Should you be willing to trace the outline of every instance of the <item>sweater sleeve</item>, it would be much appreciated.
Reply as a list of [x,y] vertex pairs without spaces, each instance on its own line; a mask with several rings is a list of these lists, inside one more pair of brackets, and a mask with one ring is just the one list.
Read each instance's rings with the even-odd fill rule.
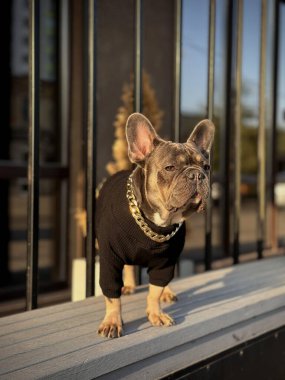
[[150,260],[148,269],[149,279],[150,284],[163,287],[167,286],[169,282],[173,279],[176,260],[175,256],[170,257],[164,253],[160,254],[161,253],[153,253],[152,259]]
[[124,264],[122,260],[116,254],[109,243],[100,247],[100,241],[99,243],[100,268],[100,285],[103,293],[106,297],[111,298],[119,298],[121,295],[121,289],[123,286],[123,275],[122,275]]
[[149,276],[149,282],[150,284],[158,286],[163,287],[167,286],[172,279],[173,279],[174,275],[175,264],[168,266],[164,268],[149,268],[148,272]]

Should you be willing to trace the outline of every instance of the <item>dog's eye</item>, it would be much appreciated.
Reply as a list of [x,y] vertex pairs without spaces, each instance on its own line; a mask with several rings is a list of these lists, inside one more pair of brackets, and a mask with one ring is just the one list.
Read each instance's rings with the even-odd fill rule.
[[209,164],[204,164],[203,168],[205,171],[209,171],[211,167],[210,166]]
[[171,165],[169,165],[165,167],[165,170],[171,172],[169,171],[174,171],[175,170],[175,166]]

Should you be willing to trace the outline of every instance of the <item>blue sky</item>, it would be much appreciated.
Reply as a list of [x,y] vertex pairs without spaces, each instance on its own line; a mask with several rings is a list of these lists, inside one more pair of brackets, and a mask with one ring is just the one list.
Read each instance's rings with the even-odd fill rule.
[[182,76],[181,99],[181,106],[182,112],[191,112],[196,113],[201,112],[201,108],[205,107],[205,97],[207,89],[207,51],[208,31],[207,29],[209,10],[208,0],[183,0],[183,7],[182,50]]
[[[181,108],[183,113],[205,113],[206,108],[207,86],[207,57],[208,35],[209,0],[183,0],[182,57],[182,69]],[[257,114],[258,110],[259,55],[260,39],[260,26],[261,0],[244,0],[243,29],[243,42],[242,77],[244,89],[243,103]],[[225,13],[225,0],[216,0],[217,5],[216,24],[215,101],[216,106],[222,106],[224,86],[225,60],[224,52],[226,30],[225,25],[226,16]],[[279,88],[279,109],[278,116],[279,122],[285,129],[285,123],[283,117],[283,113],[285,109],[285,68],[285,27],[284,23],[285,19],[285,6],[282,6],[281,13],[282,20],[281,25],[280,58],[279,69],[280,67]],[[272,0],[269,0],[269,5],[273,4]]]

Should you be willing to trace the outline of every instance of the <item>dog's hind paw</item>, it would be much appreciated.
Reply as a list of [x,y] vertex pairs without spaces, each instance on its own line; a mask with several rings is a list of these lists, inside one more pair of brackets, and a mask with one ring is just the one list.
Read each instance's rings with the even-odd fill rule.
[[130,295],[135,293],[135,287],[133,286],[123,286],[121,290],[123,296],[124,295]]

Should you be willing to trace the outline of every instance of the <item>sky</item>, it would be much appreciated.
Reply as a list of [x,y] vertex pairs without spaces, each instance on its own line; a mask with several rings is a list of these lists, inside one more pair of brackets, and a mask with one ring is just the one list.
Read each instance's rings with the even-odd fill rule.
[[[206,108],[207,90],[207,58],[208,36],[209,0],[183,0],[182,49],[182,76],[181,99],[181,108],[183,113],[205,113]],[[258,114],[258,94],[259,72],[259,63],[261,0],[244,0],[243,23],[243,37],[242,44],[243,48],[242,67],[243,95],[243,103],[253,110],[255,114]],[[226,22],[225,6],[226,0],[216,0],[216,31],[215,76],[215,105],[221,107],[224,94],[225,50]],[[281,7],[280,18],[281,16],[279,76],[278,121],[285,128],[284,114],[285,104],[285,5]],[[269,6],[273,4],[273,0],[269,0]],[[269,49],[272,45],[268,45]],[[272,26],[272,20],[270,26]]]

